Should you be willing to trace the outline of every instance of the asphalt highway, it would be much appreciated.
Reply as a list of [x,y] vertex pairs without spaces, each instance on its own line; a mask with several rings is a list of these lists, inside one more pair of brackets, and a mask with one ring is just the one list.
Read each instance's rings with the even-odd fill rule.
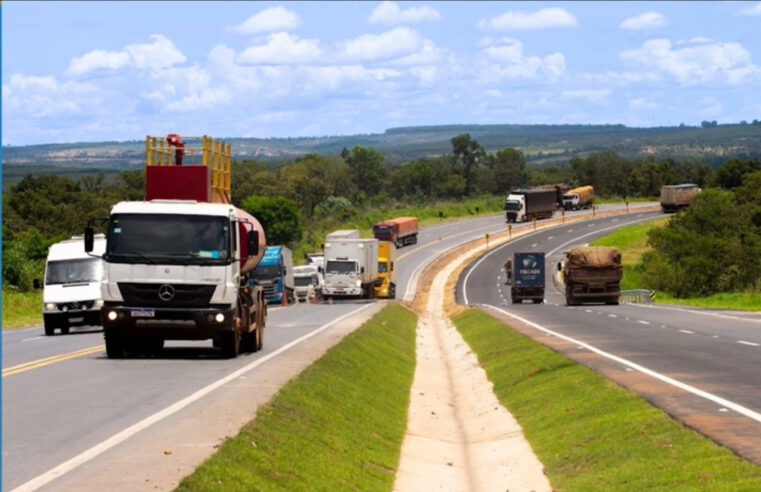
[[[563,291],[556,278],[556,265],[570,248],[585,244],[621,226],[661,216],[660,212],[648,212],[593,220],[545,229],[515,240],[480,256],[460,276],[457,292],[459,302],[494,308],[491,312],[504,313],[507,322],[523,325],[522,333],[544,340],[561,338],[569,344],[571,354],[581,361],[589,354],[609,359],[617,371],[636,371],[671,386],[675,393],[667,398],[655,397],[645,391],[645,397],[657,403],[673,415],[692,415],[697,407],[708,403],[708,410],[700,409],[709,426],[705,428],[695,421],[687,423],[714,438],[719,437],[711,430],[721,426],[721,419],[745,419],[745,441],[718,440],[755,461],[761,458],[758,439],[753,446],[747,438],[761,438],[761,314],[654,304],[623,304],[617,305],[591,304],[574,307],[566,306]],[[503,266],[506,257],[516,252],[546,252],[546,291],[544,304],[512,304]],[[687,392],[679,383],[691,387]]]
[[[2,485],[4,490],[11,490],[53,469],[60,464],[99,445],[121,431],[168,407],[259,359],[284,356],[282,350],[294,344],[308,344],[310,336],[338,318],[352,315],[364,307],[366,301],[270,308],[262,351],[230,360],[222,359],[210,342],[168,342],[160,356],[109,360],[105,355],[100,327],[72,328],[71,334],[45,337],[41,326],[2,332],[3,370],[3,414]],[[503,215],[492,215],[434,225],[421,229],[418,244],[399,249],[397,256],[397,297],[410,299],[414,293],[414,283],[423,266],[446,250],[473,239],[505,230],[506,226]],[[602,205],[599,210],[620,209],[622,205]],[[512,225],[516,231],[531,224]],[[256,378],[258,369],[254,368],[248,377]],[[652,204],[631,205],[631,210]]]

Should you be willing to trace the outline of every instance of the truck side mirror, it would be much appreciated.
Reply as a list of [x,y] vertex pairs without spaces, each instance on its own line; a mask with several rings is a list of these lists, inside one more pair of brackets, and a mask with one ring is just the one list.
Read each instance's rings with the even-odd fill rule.
[[363,267],[360,268],[360,273],[363,274],[364,274],[365,270],[365,268]]
[[247,250],[249,256],[254,256],[258,255],[259,251],[259,235],[257,231],[253,230],[249,230],[247,234]]
[[91,253],[94,248],[94,231],[92,227],[88,226],[85,228],[84,241],[84,248],[86,253]]
[[321,273],[323,273],[323,267],[319,266],[318,268],[318,272]]
[[42,287],[40,279],[36,278],[34,278],[33,281],[33,288],[35,289],[39,289]]
[[558,271],[562,271],[562,264],[563,263],[559,262],[557,264],[557,269]]
[[390,270],[393,271],[394,271],[394,262],[391,262],[391,266]]

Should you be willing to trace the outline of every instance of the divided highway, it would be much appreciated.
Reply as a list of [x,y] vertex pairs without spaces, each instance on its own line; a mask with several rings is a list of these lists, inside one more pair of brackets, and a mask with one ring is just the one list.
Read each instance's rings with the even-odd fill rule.
[[[102,333],[97,327],[74,328],[69,336],[44,337],[42,326],[3,332],[3,444],[2,485],[4,490],[11,490],[53,469],[60,464],[102,443],[116,434],[247,366],[263,358],[264,364],[253,369],[245,376],[255,380],[264,367],[288,351],[310,342],[309,338],[337,318],[353,316],[367,304],[350,302],[340,304],[304,305],[270,309],[262,351],[230,360],[220,358],[209,342],[169,342],[160,357],[114,360],[106,359]],[[496,215],[439,224],[421,229],[417,245],[400,249],[397,264],[398,298],[411,298],[414,293],[414,283],[423,266],[448,249],[473,239],[505,230],[504,216]],[[599,207],[603,210],[621,207],[610,205]],[[513,225],[514,230],[531,224]]]
[[[609,373],[633,371],[651,378],[650,387],[655,382],[666,383],[674,393],[665,397],[661,394],[643,392],[644,396],[698,429],[757,462],[761,459],[761,450],[758,446],[761,428],[761,314],[663,305],[622,304],[617,306],[598,304],[566,307],[563,290],[555,278],[557,264],[571,247],[583,245],[624,225],[660,217],[660,212],[647,212],[592,220],[541,230],[506,244],[479,257],[460,276],[457,293],[459,302],[490,307],[506,315],[507,323],[523,325],[522,332],[543,340],[560,339],[569,344],[571,354],[600,371],[599,359],[605,359]],[[511,304],[503,265],[505,258],[515,252],[545,252],[547,274],[545,304]],[[733,432],[718,431],[723,426],[732,426]],[[644,388],[648,383],[638,383]]]

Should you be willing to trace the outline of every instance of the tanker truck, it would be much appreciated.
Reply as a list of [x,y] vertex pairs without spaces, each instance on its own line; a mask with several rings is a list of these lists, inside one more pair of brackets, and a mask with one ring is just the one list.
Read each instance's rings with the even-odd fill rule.
[[[241,352],[252,352],[262,349],[266,316],[266,305],[261,286],[254,286],[249,275],[259,262],[266,246],[264,231],[257,219],[230,203],[230,146],[205,136],[200,138],[200,147],[194,148],[174,133],[165,138],[146,137],[146,189],[144,201],[125,201],[114,205],[107,220],[101,314],[107,357],[120,359],[127,352],[156,352],[162,349],[165,340],[212,340],[214,346],[220,348],[224,357],[234,358]],[[94,250],[92,220],[85,232],[85,252]],[[201,159],[199,165],[192,161],[196,156]],[[182,162],[185,155],[191,162]]]
[[568,190],[563,196],[563,208],[566,210],[576,210],[589,208],[593,203],[595,198],[595,194],[593,186],[587,185]]

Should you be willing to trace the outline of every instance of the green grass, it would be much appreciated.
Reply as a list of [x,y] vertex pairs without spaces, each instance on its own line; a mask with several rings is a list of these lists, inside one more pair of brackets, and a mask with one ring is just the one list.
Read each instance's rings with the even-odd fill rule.
[[10,286],[2,285],[2,325],[3,329],[14,328],[38,324],[42,324],[42,290],[36,290],[29,292],[21,292]]
[[415,365],[415,337],[416,315],[397,304],[392,303],[281,389],[270,402],[259,409],[255,419],[245,426],[238,435],[225,441],[218,452],[182,481],[177,491],[319,490],[353,489],[358,490],[391,490],[405,432],[410,389]]
[[[642,255],[651,249],[647,244],[647,232],[654,227],[664,227],[667,223],[670,217],[663,217],[658,219],[618,229],[614,232],[591,242],[590,245],[599,246],[611,246],[619,248],[622,254],[623,276],[621,283],[621,289],[626,290],[647,288],[642,279]],[[656,291],[656,302],[722,309],[730,309],[754,311],[761,311],[761,292],[720,293],[705,297],[689,298],[678,299],[662,291]]]
[[452,319],[485,370],[501,403],[516,417],[534,451],[542,463],[554,489],[573,491],[677,490],[684,491],[715,490],[761,490],[761,469],[674,420],[633,392],[620,387],[587,368],[518,333],[499,321],[476,309],[470,309]]

